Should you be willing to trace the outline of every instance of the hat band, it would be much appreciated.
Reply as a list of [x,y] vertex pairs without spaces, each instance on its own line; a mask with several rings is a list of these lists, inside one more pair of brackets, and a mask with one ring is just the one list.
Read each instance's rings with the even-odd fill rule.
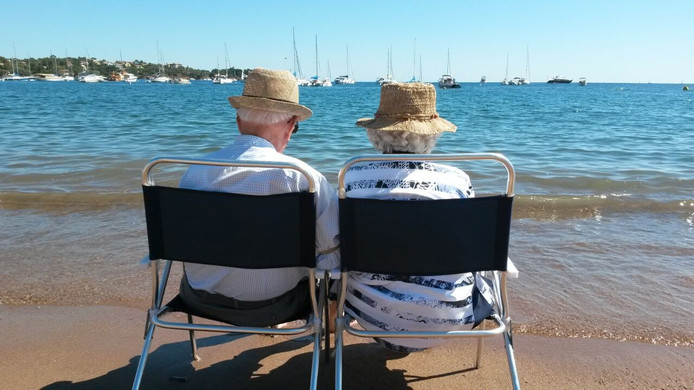
[[435,119],[439,117],[438,113],[430,114],[409,114],[405,113],[389,114],[383,114],[375,113],[374,116],[375,118],[384,119],[394,119],[417,120],[422,120]]
[[264,96],[254,95],[243,94],[242,96],[247,97],[259,98],[271,100],[281,102],[287,103],[298,104],[298,103],[292,101],[281,99],[273,98]]

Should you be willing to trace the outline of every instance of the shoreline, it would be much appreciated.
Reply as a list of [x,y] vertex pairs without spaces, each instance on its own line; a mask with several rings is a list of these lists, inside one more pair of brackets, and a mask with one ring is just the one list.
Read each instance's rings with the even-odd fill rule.
[[[0,323],[10,337],[1,338],[2,351],[17,352],[0,367],[0,375],[8,388],[54,389],[130,388],[142,347],[145,311],[137,308],[114,306],[2,306],[0,310]],[[693,389],[694,383],[694,348],[597,339],[572,339],[516,334],[514,338],[515,353],[521,384],[524,389],[582,389],[589,388],[612,389],[635,388]],[[201,361],[192,364],[189,358],[187,332],[157,329],[143,380],[143,388],[153,389],[246,388],[277,388],[290,382],[301,388],[308,379],[311,350],[310,343],[302,339],[260,336],[232,336],[208,333],[198,333]],[[500,337],[485,342],[482,368],[472,370],[475,342],[457,341],[427,351],[406,356],[390,353],[369,339],[358,339],[348,335],[346,339],[344,388],[458,388],[466,382],[478,388],[511,388],[503,343]],[[321,362],[319,382],[321,388],[333,387],[334,362],[327,363]]]

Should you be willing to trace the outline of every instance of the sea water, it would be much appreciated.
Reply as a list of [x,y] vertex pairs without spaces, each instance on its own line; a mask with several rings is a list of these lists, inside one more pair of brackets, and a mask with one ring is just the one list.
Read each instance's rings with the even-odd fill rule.
[[[688,324],[694,312],[694,100],[694,92],[682,90],[680,85],[650,84],[533,84],[526,86],[464,83],[460,89],[436,91],[439,115],[459,126],[457,132],[442,134],[433,153],[496,152],[504,154],[516,167],[516,197],[509,254],[520,271],[520,277],[509,282],[511,312],[517,331],[571,337],[600,337],[678,345],[694,343],[694,331]],[[147,272],[136,265],[147,250],[140,187],[142,166],[154,156],[200,157],[233,141],[237,133],[234,113],[226,97],[240,94],[244,84],[217,85],[197,80],[190,85],[105,83],[95,84],[23,82],[0,82],[0,245],[0,304],[117,304],[142,306],[149,294]],[[355,120],[374,116],[381,91],[375,82],[319,88],[300,88],[300,100],[315,113],[292,138],[285,153],[306,160],[335,184],[340,165],[355,154],[376,153]],[[503,190],[503,168],[476,163],[460,166],[469,173],[478,194]]]

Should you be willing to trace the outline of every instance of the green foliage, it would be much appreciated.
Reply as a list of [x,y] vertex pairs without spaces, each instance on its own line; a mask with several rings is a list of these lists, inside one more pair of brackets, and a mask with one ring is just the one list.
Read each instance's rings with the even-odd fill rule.
[[[13,68],[17,69],[20,76],[27,76],[38,73],[52,73],[60,75],[67,74],[74,75],[87,71],[109,77],[112,73],[124,70],[135,75],[140,79],[155,77],[162,73],[170,77],[185,77],[197,79],[210,78],[217,73],[216,68],[212,71],[192,68],[178,64],[167,64],[161,67],[159,64],[149,63],[139,60],[110,62],[93,58],[79,57],[72,57],[60,58],[53,56],[41,58],[13,59],[0,56],[0,77],[13,73]],[[240,79],[242,70],[233,67],[228,69],[229,76]],[[223,69],[219,73],[225,73]],[[246,69],[246,74],[250,71]]]

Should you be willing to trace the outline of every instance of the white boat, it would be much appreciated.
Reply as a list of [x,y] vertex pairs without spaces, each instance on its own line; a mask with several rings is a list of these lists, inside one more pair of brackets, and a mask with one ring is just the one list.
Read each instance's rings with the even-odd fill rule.
[[486,83],[486,77],[487,76],[483,75],[480,80],[480,84],[482,84]]
[[16,55],[16,50],[14,42],[13,41],[14,57],[11,61],[12,68],[12,72],[11,74],[7,74],[4,78],[5,81],[27,81],[32,77],[28,76],[21,76],[19,73],[17,56]]
[[523,79],[519,77],[515,77],[508,81],[508,85],[521,85],[523,80]]
[[341,75],[335,78],[333,81],[334,84],[340,84],[344,85],[349,84],[353,84],[355,83],[354,79],[353,79],[349,77],[349,73],[353,73],[351,66],[348,47],[347,45],[347,66],[348,74],[344,75]]
[[508,72],[509,56],[507,52],[507,56],[506,73],[504,78],[501,82],[501,85],[507,85],[509,84],[508,79]]
[[316,75],[312,76],[309,82],[308,86],[315,87],[329,87],[333,85],[329,78],[325,78],[321,79],[320,76],[320,72],[318,52],[317,34],[315,38],[316,54]]
[[520,80],[520,84],[523,85],[528,85],[530,84],[529,67],[529,48],[530,47],[526,46],[526,76]]
[[217,73],[213,79],[213,84],[230,84],[236,81],[236,79],[228,76],[228,70],[230,66],[227,47],[226,43],[224,44],[225,50],[225,74],[223,75],[220,74],[218,69]]
[[292,30],[293,40],[293,69],[292,73],[296,81],[298,86],[307,86],[311,83],[309,80],[305,79],[301,68],[297,49],[296,46],[294,29]]
[[176,77],[170,80],[172,84],[177,84],[186,85],[191,84],[191,82],[189,78],[183,77]]
[[334,84],[353,84],[356,82],[352,79],[347,75],[340,75],[333,80]]
[[580,77],[578,81],[579,85],[579,86],[583,86],[587,85],[587,79],[584,77]]
[[387,72],[386,76],[378,79],[377,82],[381,85],[388,84],[397,83],[393,75],[392,58],[392,48],[389,48],[388,54],[387,67]]
[[555,76],[555,77],[547,81],[547,83],[567,83],[567,84],[572,82],[572,79],[565,78],[560,76]]
[[172,80],[167,76],[163,75],[158,75],[150,80],[151,82],[158,83],[168,83]]
[[91,73],[83,72],[78,75],[78,81],[84,83],[95,83],[102,82],[106,81],[104,76],[98,75]]
[[54,74],[48,74],[40,73],[34,75],[35,80],[39,81],[52,82],[61,82],[66,81],[60,76],[58,76]]
[[460,84],[456,83],[455,78],[451,77],[450,64],[450,51],[448,51],[447,70],[446,74],[442,75],[438,82],[439,88],[445,89],[452,88],[461,88]]
[[217,74],[212,80],[213,84],[230,84],[234,82],[236,80],[225,75]]
[[164,62],[163,56],[159,48],[158,41],[157,42],[157,51],[159,67],[159,74],[158,74],[149,80],[152,82],[157,83],[168,83],[172,80],[165,74],[165,69],[163,64]]
[[122,81],[126,82],[130,84],[137,82],[138,78],[138,77],[131,73],[127,72],[122,72]]

